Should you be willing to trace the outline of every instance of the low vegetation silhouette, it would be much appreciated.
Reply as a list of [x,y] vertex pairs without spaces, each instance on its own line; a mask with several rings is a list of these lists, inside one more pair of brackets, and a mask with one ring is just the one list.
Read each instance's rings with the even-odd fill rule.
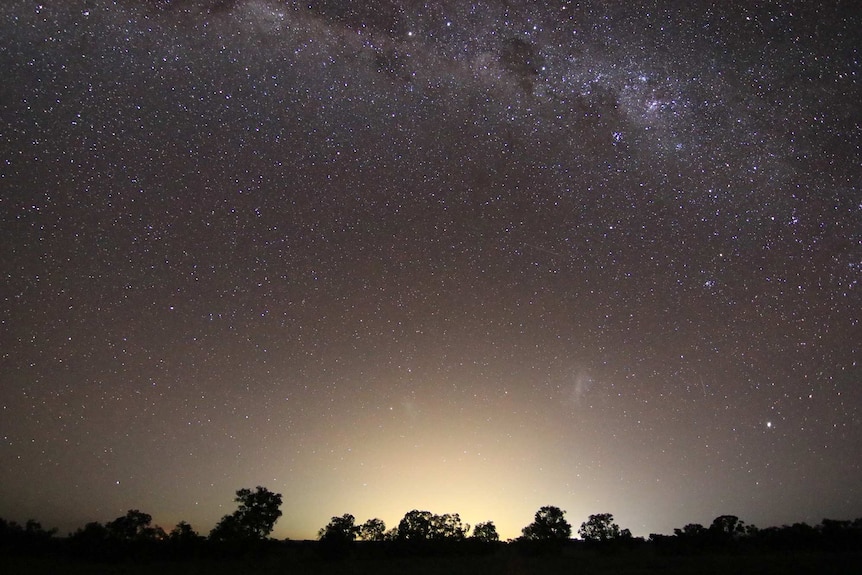
[[[672,573],[695,573],[708,564],[710,572],[779,572],[818,573],[828,564],[830,573],[862,573],[862,518],[851,520],[824,519],[816,526],[800,523],[760,529],[732,515],[717,516],[708,527],[694,522],[673,530],[673,534],[651,534],[648,538],[636,537],[616,523],[612,513],[593,514],[581,523],[575,539],[565,511],[556,506],[542,506],[517,539],[501,542],[493,520],[478,523],[472,528],[455,513],[436,514],[426,510],[411,510],[390,530],[380,518],[371,518],[359,524],[351,513],[335,516],[319,530],[316,541],[273,540],[270,536],[281,515],[282,496],[263,487],[236,490],[237,509],[219,520],[206,537],[182,520],[169,531],[152,524],[152,516],[135,508],[105,523],[90,522],[64,537],[31,519],[22,524],[0,518],[0,572],[61,572],[65,564],[78,563],[80,572],[114,572],[110,566],[122,563],[124,573],[158,562],[165,574],[187,572],[188,561],[199,561],[206,572],[234,572],[238,569],[254,573],[283,572],[290,569],[308,572],[341,572],[343,561],[359,561],[366,567],[360,572],[395,572],[420,569],[416,572],[503,571],[530,573],[571,572],[574,568],[597,573],[656,568]],[[430,556],[437,557],[443,563],[427,563]]]

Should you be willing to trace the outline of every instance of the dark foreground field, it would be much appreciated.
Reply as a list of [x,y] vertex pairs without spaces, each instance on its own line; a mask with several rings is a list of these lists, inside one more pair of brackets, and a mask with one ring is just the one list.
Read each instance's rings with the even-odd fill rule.
[[286,574],[333,575],[441,574],[450,575],[507,574],[515,575],[546,574],[691,574],[706,575],[755,574],[759,575],[814,574],[862,574],[862,552],[824,552],[712,553],[681,555],[665,555],[647,548],[609,554],[586,550],[563,550],[557,554],[525,555],[517,550],[503,548],[491,554],[460,556],[405,556],[351,557],[340,559],[327,559],[300,549],[262,556],[222,558],[202,557],[173,560],[137,560],[130,558],[119,558],[109,562],[55,557],[0,557],[0,572],[5,575],[30,574],[194,575],[282,575]]

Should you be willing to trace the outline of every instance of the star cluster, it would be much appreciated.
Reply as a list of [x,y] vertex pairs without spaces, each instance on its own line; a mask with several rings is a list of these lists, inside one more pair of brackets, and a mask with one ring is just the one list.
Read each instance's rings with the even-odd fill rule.
[[235,489],[262,484],[285,495],[279,537],[311,538],[334,514],[383,518],[391,527],[410,508],[459,513],[470,523],[493,519],[504,537],[516,536],[540,505],[559,505],[576,524],[592,513],[609,512],[639,536],[731,513],[759,526],[862,515],[860,326],[862,261],[860,14],[850,3],[768,2],[753,9],[702,2],[485,2],[202,0],[12,2],[0,7],[2,87],[0,360],[0,516],[71,528],[141,508],[167,527],[183,519],[204,533],[229,509]]

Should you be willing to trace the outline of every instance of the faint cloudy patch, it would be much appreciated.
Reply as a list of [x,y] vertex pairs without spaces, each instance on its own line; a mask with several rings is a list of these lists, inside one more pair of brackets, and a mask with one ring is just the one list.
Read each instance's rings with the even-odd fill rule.
[[564,388],[566,402],[573,405],[580,405],[585,399],[591,389],[594,385],[595,381],[589,373],[583,370],[579,370],[570,377],[570,380]]
[[402,400],[400,405],[402,413],[410,420],[414,420],[418,417],[420,413],[420,409],[417,402],[414,398],[407,398]]

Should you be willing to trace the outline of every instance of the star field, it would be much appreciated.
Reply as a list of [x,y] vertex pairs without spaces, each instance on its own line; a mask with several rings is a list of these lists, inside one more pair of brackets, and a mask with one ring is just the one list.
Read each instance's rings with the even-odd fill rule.
[[470,524],[493,519],[503,538],[517,536],[541,505],[560,505],[574,524],[603,511],[640,536],[731,513],[759,526],[862,516],[862,364],[862,216],[860,14],[850,3],[768,2],[754,9],[700,2],[482,2],[205,0],[12,2],[0,7],[0,131],[0,485],[0,518],[37,519],[64,532],[139,508],[167,528],[184,519],[204,534],[231,508],[234,490],[262,484],[285,495],[276,537],[311,538],[334,515],[383,518],[391,528],[410,508],[459,513]]

